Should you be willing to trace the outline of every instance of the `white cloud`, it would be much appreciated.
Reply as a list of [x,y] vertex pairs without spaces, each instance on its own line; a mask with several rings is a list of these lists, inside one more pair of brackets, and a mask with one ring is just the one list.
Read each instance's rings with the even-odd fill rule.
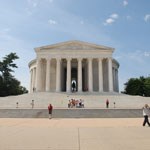
[[56,25],[57,23],[55,20],[49,19],[48,22],[50,25]]
[[38,4],[38,1],[36,0],[27,0],[29,5],[33,7],[34,8],[36,8]]
[[29,16],[33,14],[35,9],[38,10],[40,10],[40,6],[51,4],[55,1],[53,0],[26,0],[28,5],[26,9],[25,7],[25,10]]
[[145,51],[144,54],[145,57],[150,57],[150,51]]
[[114,13],[110,15],[110,17],[105,20],[104,25],[110,25],[116,21],[119,17],[119,15],[115,13]]
[[111,14],[110,17],[114,19],[118,19],[119,15],[115,13],[113,14]]
[[123,2],[123,6],[127,6],[128,5],[128,1],[124,0]]
[[115,20],[111,18],[109,18],[106,20],[106,24],[112,24]]
[[38,4],[38,0],[27,0],[28,6],[29,7],[25,8],[25,10],[27,14],[27,15],[31,16],[32,15],[35,8],[37,8]]
[[144,18],[145,22],[149,22],[150,20],[150,14],[146,14]]
[[27,0],[27,2],[29,5],[30,6],[34,8],[35,8],[39,5],[41,4],[39,3],[53,3],[54,0],[42,0],[44,1],[38,0]]

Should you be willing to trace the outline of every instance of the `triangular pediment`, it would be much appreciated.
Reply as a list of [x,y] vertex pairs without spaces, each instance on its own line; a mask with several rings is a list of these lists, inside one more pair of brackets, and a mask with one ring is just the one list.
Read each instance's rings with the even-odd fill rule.
[[45,49],[49,50],[53,50],[51,49],[56,50],[54,49],[61,50],[107,50],[114,51],[114,48],[104,46],[90,43],[79,41],[66,41],[68,42],[64,42],[50,45],[46,46],[42,46],[42,47],[35,48],[35,50],[47,50]]

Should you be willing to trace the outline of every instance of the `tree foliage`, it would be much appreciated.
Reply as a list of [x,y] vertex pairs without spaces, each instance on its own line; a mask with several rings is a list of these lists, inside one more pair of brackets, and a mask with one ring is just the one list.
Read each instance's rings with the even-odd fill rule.
[[15,65],[14,60],[19,59],[19,57],[15,54],[17,53],[10,53],[10,54],[5,56],[1,62],[0,60],[0,96],[18,95],[21,94],[26,93],[28,92],[25,87],[23,87],[21,86],[19,81],[16,79],[15,78],[11,73],[14,72],[14,68],[18,68],[16,64]]
[[146,77],[146,78],[142,76],[143,77],[137,78],[130,78],[126,84],[125,82],[125,89],[124,93],[127,94],[132,95],[136,95],[149,97],[150,95],[150,77]]

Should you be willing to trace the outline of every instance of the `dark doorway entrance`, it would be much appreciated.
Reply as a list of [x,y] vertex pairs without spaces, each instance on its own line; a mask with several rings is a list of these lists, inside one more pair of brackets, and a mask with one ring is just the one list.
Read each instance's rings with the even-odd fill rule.
[[[72,68],[71,71],[71,90],[74,92],[78,91],[78,73],[77,68]],[[86,76],[85,68],[82,68],[82,91],[87,91],[87,87]],[[63,81],[64,79],[62,86],[63,84],[62,89],[62,91],[66,91],[67,86],[66,88],[67,74],[67,70],[68,69],[64,68],[63,75]],[[75,85],[74,86],[73,88],[73,81]]]
[[77,68],[72,68],[71,71],[71,86],[72,92],[76,92],[78,88],[77,87]]

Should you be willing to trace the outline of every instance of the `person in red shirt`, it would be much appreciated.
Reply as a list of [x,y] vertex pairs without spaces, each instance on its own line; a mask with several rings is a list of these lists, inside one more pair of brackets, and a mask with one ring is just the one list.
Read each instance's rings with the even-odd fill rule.
[[49,115],[49,119],[53,118],[52,117],[52,114],[53,106],[50,104],[49,103],[48,109]]

